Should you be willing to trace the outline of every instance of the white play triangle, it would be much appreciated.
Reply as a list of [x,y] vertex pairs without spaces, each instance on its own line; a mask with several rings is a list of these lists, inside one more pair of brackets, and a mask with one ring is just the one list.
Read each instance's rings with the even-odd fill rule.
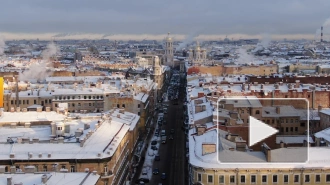
[[269,137],[272,135],[276,134],[278,131],[278,130],[262,122],[251,116],[249,116],[249,145],[250,147],[264,139]]

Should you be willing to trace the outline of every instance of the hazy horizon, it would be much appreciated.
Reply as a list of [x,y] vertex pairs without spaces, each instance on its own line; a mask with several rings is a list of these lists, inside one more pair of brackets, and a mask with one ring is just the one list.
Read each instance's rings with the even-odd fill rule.
[[128,38],[138,40],[146,38],[160,40],[170,31],[178,41],[189,35],[200,35],[200,40],[219,39],[223,40],[227,35],[229,39],[250,38],[261,38],[263,34],[269,34],[273,40],[284,39],[314,39],[319,37],[320,27],[324,25],[324,40],[330,40],[330,25],[327,19],[330,15],[328,9],[330,1],[324,0],[309,1],[305,0],[280,0],[273,2],[259,0],[247,1],[241,0],[233,1],[220,1],[216,0],[198,1],[185,0],[161,2],[151,0],[129,1],[123,1],[115,0],[111,1],[99,0],[94,1],[82,0],[73,0],[67,1],[61,0],[53,1],[31,0],[27,1],[21,0],[5,1],[1,3],[0,10],[4,16],[0,16],[0,34],[6,39],[36,39],[51,40],[52,38],[63,39],[102,39],[100,38],[127,40]]

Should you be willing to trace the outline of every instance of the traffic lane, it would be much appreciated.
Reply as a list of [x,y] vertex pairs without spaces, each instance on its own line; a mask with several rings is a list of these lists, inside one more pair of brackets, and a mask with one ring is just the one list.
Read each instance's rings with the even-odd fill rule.
[[[153,165],[153,169],[158,168],[159,170],[159,174],[157,175],[152,175],[152,177],[150,183],[151,184],[159,184],[157,183],[169,184],[168,182],[170,170],[171,159],[172,155],[171,156],[172,150],[172,144],[171,140],[168,140],[169,133],[171,125],[170,124],[172,119],[168,116],[173,114],[172,109],[168,108],[169,112],[166,114],[164,114],[164,120],[166,120],[166,124],[165,125],[163,124],[160,129],[165,129],[166,131],[167,136],[167,140],[166,144],[160,144],[158,151],[158,152],[160,156],[160,161],[154,161]],[[162,172],[165,172],[167,177],[164,181],[160,178]],[[161,139],[159,136],[159,140]]]
[[173,184],[182,184],[182,185],[186,182],[184,181],[185,177],[184,165],[185,159],[184,157],[185,149],[184,145],[185,141],[185,137],[184,132],[182,132],[181,128],[183,120],[183,103],[181,97],[182,99],[182,90],[180,89],[179,95],[180,99],[179,99],[177,107],[178,109],[178,118],[175,127],[177,132],[176,134],[177,138],[176,143],[177,143],[176,148],[176,154],[177,152],[176,161],[176,165],[175,169],[176,171],[175,176],[175,180]]

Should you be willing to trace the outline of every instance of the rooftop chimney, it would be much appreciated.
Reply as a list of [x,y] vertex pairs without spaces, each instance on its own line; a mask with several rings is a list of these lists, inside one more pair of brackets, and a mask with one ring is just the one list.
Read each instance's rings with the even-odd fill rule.
[[13,177],[9,176],[7,178],[7,185],[12,185],[12,178]]
[[46,184],[48,179],[46,174],[45,174],[41,176],[41,182],[44,184]]
[[323,26],[321,26],[321,36],[320,41],[322,44],[323,40]]

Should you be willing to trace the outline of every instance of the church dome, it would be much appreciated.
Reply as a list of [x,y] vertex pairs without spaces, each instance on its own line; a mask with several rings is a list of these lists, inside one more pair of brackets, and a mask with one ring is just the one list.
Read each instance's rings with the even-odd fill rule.
[[168,36],[166,37],[166,41],[172,41],[172,37],[171,39],[170,34],[168,31]]

